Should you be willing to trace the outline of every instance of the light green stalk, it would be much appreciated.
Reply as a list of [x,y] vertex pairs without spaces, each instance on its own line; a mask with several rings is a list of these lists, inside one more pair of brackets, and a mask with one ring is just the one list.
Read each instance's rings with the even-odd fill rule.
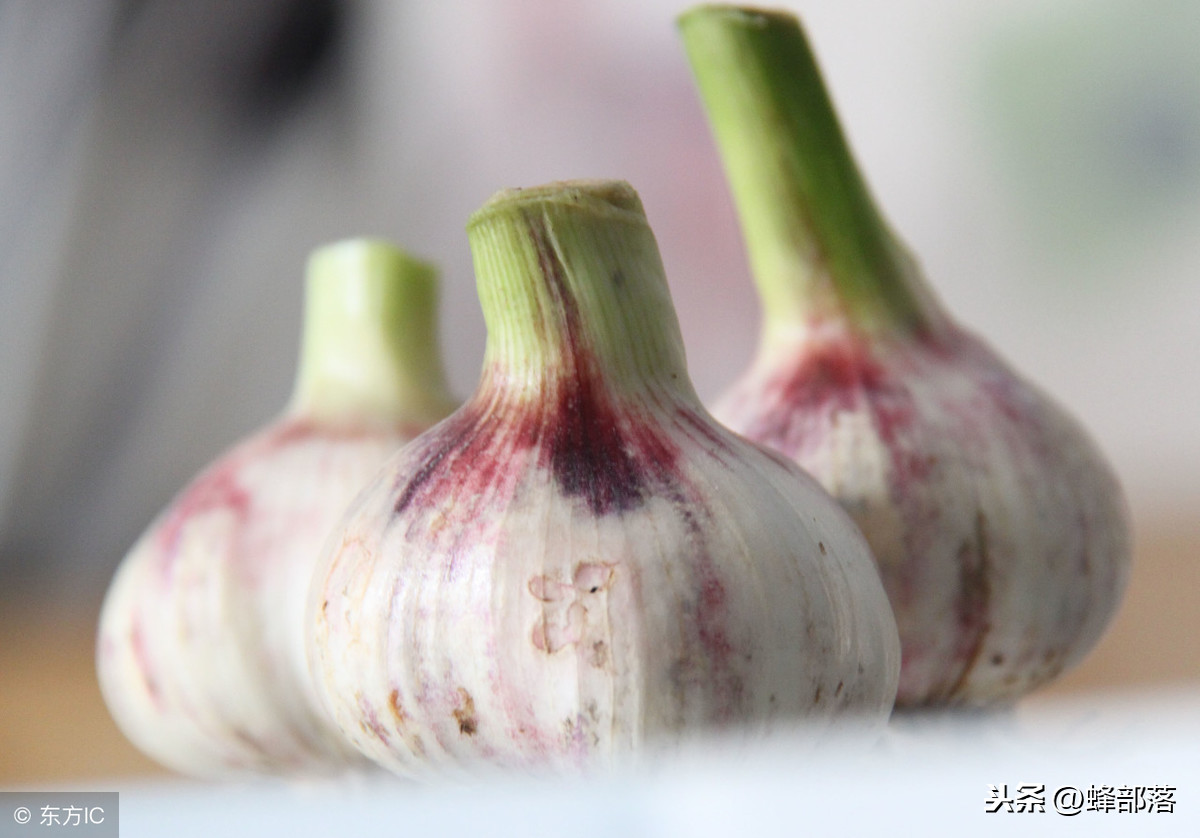
[[740,219],[752,269],[764,308],[764,337],[767,342],[829,317],[847,317],[862,331],[899,330],[921,332],[933,327],[940,314],[904,248],[892,234],[876,207],[852,157],[814,57],[798,21],[790,14],[720,6],[702,6],[686,12],[679,20],[680,30],[723,160]]
[[637,194],[628,184],[618,181],[570,181],[529,189],[508,190],[497,194],[471,217],[468,227],[481,303],[488,329],[485,367],[503,370],[507,382],[534,389],[549,376],[596,372],[610,388],[637,389],[651,382],[692,392],[686,371],[682,339],[656,243]]
[[438,292],[436,269],[383,241],[352,238],[314,250],[308,261],[306,302],[299,368],[290,410],[294,413],[327,422],[409,424],[425,427],[445,416],[455,405],[447,390],[437,336],[436,312]]

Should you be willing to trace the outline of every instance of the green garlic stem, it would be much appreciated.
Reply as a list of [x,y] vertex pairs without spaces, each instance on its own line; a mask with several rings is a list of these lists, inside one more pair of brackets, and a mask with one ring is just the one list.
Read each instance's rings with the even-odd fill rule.
[[470,218],[468,232],[476,270],[478,291],[488,329],[485,367],[501,369],[507,386],[540,389],[547,376],[594,371],[610,388],[630,390],[652,385],[670,387],[694,395],[686,371],[683,344],[657,245],[636,192],[622,181],[569,181],[528,189],[507,190],[497,194]]
[[752,269],[764,308],[764,335],[768,341],[827,318],[845,317],[862,330],[897,329],[919,333],[933,326],[939,315],[910,258],[884,222],[852,157],[813,54],[797,19],[789,14],[721,6],[702,6],[686,12],[679,20],[680,30],[722,157],[740,219]]
[[332,423],[387,423],[429,425],[445,416],[455,406],[446,385],[437,336],[437,270],[384,241],[352,238],[314,250],[308,261],[305,311],[299,368],[290,410],[296,414]]

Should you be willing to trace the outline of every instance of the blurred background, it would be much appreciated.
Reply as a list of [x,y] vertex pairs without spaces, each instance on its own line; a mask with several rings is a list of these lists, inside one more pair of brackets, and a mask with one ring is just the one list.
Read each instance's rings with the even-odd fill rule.
[[[464,397],[473,388],[485,341],[464,230],[466,217],[498,189],[577,177],[622,177],[638,188],[661,246],[698,391],[711,400],[747,365],[759,319],[731,203],[673,23],[686,1],[605,0],[579,5],[545,0],[8,0],[0,5],[0,784],[147,775],[158,770],[126,744],[105,711],[93,676],[92,645],[100,599],[117,562],[152,517],[199,468],[280,410],[290,394],[298,344],[303,262],[313,246],[353,234],[383,235],[443,267],[443,342],[452,386]],[[882,208],[919,257],[947,307],[1084,422],[1122,476],[1135,521],[1135,566],[1125,605],[1097,651],[1038,699],[1117,689],[1154,690],[1200,681],[1200,571],[1192,553],[1200,543],[1200,115],[1200,5],[1190,0],[803,0],[792,0],[808,29],[854,149]]]

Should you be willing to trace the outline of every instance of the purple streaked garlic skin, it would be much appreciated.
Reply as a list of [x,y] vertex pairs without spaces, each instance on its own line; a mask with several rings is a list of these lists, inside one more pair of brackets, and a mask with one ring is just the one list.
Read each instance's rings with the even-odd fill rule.
[[182,773],[205,776],[250,772],[326,772],[326,766],[355,761],[313,707],[306,681],[295,676],[308,668],[287,621],[279,619],[283,604],[307,596],[309,576],[296,570],[297,558],[316,557],[343,509],[383,462],[408,439],[405,434],[375,429],[351,430],[338,434],[286,419],[230,451],[186,489],[132,551],[120,568],[107,597],[98,650],[101,679],[109,709],[128,736],[148,755]]
[[732,429],[781,452],[808,470],[853,516],[870,544],[897,620],[903,651],[897,708],[1006,705],[1054,678],[1093,648],[1115,612],[1127,582],[1131,551],[1128,517],[1120,486],[1101,454],[1079,425],[944,312],[910,254],[885,223],[857,169],[799,22],[788,13],[707,5],[680,17],[681,31],[730,182],[765,317],[759,351],[750,369],[714,407],[714,415]]
[[870,340],[845,329],[817,329],[760,355],[753,367],[713,410],[726,425],[795,459],[844,505],[868,538],[896,616],[904,651],[897,705],[903,707],[1006,703],[1052,680],[1094,646],[1115,611],[1128,574],[1129,537],[1119,484],[1081,427],[1042,394],[1009,370],[984,344],[962,330],[946,325],[941,334],[916,340]]
[[774,724],[803,722],[822,730],[845,718],[879,725],[891,712],[900,655],[893,620],[863,538],[847,515],[795,465],[724,430],[710,418],[692,389],[656,246],[636,195],[626,183],[581,181],[500,193],[473,217],[469,230],[489,336],[481,384],[463,408],[403,449],[354,504],[317,573],[310,608],[310,662],[327,712],[363,753],[395,773],[414,775],[479,766],[558,771],[602,769],[710,731],[764,732]]
[[318,249],[309,264],[309,286],[302,363],[293,400],[282,415],[217,459],[184,489],[145,532],[119,567],[103,605],[97,647],[98,673],[105,701],[121,729],[146,754],[180,773],[210,778],[266,773],[321,776],[370,767],[322,715],[308,675],[303,625],[312,572],[323,544],[351,500],[390,455],[453,408],[442,386],[435,348],[430,347],[435,290],[433,270],[381,242],[350,240]]

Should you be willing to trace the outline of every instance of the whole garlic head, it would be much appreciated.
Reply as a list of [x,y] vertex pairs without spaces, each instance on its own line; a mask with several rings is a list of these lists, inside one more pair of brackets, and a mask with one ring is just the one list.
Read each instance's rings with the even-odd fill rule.
[[558,770],[592,769],[715,729],[762,731],[774,722],[806,720],[818,729],[843,716],[878,723],[890,713],[899,669],[894,622],[865,543],[850,519],[798,468],[716,425],[698,401],[687,376],[682,344],[657,249],[636,193],[625,183],[579,181],[500,193],[474,215],[468,228],[489,336],[479,389],[459,411],[403,449],[353,506],[316,576],[310,624],[313,673],[327,711],[363,754],[403,775],[471,763]]
[[788,14],[729,7],[699,7],[680,18],[680,29],[726,165],[765,314],[759,357],[713,411],[728,426],[795,459],[850,511],[870,542],[898,622],[904,657],[896,706],[986,705],[1011,701],[1055,677],[1093,647],[1115,611],[1127,580],[1130,548],[1126,511],[1118,483],[1099,452],[1076,423],[943,312],[908,253],[885,226],[854,163],[799,22]]
[[379,241],[351,240],[321,248],[310,258],[301,362],[293,398],[284,414],[222,456],[191,482],[146,531],[119,567],[103,605],[97,647],[98,673],[105,701],[122,730],[144,753],[180,772],[209,778],[252,772],[326,774],[366,764],[322,715],[311,687],[303,638],[303,623],[312,571],[323,543],[354,495],[399,447],[454,409],[444,385],[435,335],[436,280],[432,268]]

